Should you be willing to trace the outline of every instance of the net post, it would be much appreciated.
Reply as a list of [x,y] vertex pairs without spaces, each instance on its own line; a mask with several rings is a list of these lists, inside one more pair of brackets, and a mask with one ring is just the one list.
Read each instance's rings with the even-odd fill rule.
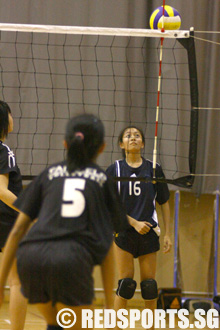
[[178,225],[179,219],[179,210],[180,196],[180,192],[178,189],[175,193],[175,200],[174,219],[174,276],[173,287],[175,287],[176,289],[178,282],[178,264],[179,260],[178,259],[178,248],[179,250],[178,243],[178,233],[179,223]]
[[219,221],[219,195],[220,193],[218,189],[215,193],[214,208],[214,286],[213,291],[214,297],[217,296],[218,292],[217,291],[217,282],[218,264],[218,239]]

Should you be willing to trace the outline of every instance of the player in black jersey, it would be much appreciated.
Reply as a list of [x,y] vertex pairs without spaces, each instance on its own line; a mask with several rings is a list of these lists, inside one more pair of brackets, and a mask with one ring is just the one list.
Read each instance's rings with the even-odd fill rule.
[[[15,155],[5,143],[5,140],[9,133],[13,131],[13,120],[10,108],[6,102],[0,101],[0,249],[3,250],[8,236],[14,224],[18,214],[17,209],[13,204],[22,189],[22,181],[20,171],[17,165]],[[26,300],[20,292],[20,282],[17,273],[16,261],[14,262],[9,275],[10,297],[10,308],[11,330],[22,330],[24,326],[27,304]]]
[[[51,166],[40,174],[22,193],[15,204],[21,212],[7,242],[0,274],[0,290],[1,296],[3,286],[19,243],[19,247],[17,252],[18,270],[22,285],[22,292],[28,299],[29,303],[37,304],[48,324],[48,329],[60,329],[56,320],[57,312],[66,307],[72,308],[77,315],[78,324],[74,325],[74,329],[81,329],[80,320],[81,310],[92,303],[94,294],[92,273],[94,265],[101,264],[103,281],[106,298],[106,307],[111,308],[113,304],[113,279],[112,244],[114,231],[122,231],[129,227],[128,220],[120,202],[118,194],[113,183],[95,162],[96,157],[104,148],[104,127],[101,121],[93,115],[81,115],[71,119],[68,124],[64,143],[67,149],[67,161],[63,161]],[[26,234],[28,226],[34,218],[38,219]]]
[[[156,252],[160,249],[159,240],[160,230],[156,210],[156,200],[161,206],[165,225],[164,252],[168,252],[171,247],[171,241],[169,235],[169,220],[170,216],[169,207],[169,193],[167,184],[138,181],[117,182],[119,192],[126,209],[130,225],[128,230],[119,232],[115,236],[116,259],[117,261],[120,279],[118,285],[117,294],[115,298],[115,309],[126,308],[127,304],[127,300],[133,297],[136,287],[136,281],[133,280],[134,274],[134,263],[133,258],[138,258],[140,267],[141,287],[142,296],[146,301],[146,308],[156,309],[157,288],[157,284],[155,280],[156,266]],[[144,133],[139,129],[132,126],[124,129],[119,137],[119,145],[123,152],[124,159],[117,161],[108,168],[106,172],[109,176],[116,177],[145,177],[153,178],[153,171],[152,162],[141,157],[141,151],[144,147]],[[157,163],[156,172],[156,176],[159,177],[165,176],[161,168]]]

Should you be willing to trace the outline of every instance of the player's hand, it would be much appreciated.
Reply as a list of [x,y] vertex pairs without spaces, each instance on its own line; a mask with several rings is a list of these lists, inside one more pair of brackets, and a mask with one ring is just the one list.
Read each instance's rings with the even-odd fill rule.
[[153,225],[148,222],[142,221],[136,221],[135,225],[134,227],[137,232],[142,235],[147,234],[150,230],[152,226]]
[[167,234],[166,236],[165,234],[164,239],[163,252],[166,253],[170,252],[172,245],[172,243],[170,238]]

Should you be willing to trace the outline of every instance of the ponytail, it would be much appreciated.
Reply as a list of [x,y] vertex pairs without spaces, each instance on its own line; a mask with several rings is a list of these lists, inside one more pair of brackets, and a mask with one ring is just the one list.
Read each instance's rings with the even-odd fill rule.
[[77,169],[78,168],[83,167],[88,162],[88,158],[86,150],[83,139],[78,135],[75,134],[75,135],[70,143],[70,145],[68,145],[67,160],[67,169],[70,173]]

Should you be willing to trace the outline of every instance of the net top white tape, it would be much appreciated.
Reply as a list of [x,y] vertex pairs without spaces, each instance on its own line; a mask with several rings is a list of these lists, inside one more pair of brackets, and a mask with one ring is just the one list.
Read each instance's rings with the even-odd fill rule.
[[164,33],[159,30],[145,29],[137,29],[117,28],[95,27],[71,26],[47,25],[42,25],[20,24],[0,23],[0,31],[12,31],[23,32],[46,33],[64,34],[93,35],[118,36],[148,37],[181,38],[190,38],[190,31],[186,30],[166,30]]

